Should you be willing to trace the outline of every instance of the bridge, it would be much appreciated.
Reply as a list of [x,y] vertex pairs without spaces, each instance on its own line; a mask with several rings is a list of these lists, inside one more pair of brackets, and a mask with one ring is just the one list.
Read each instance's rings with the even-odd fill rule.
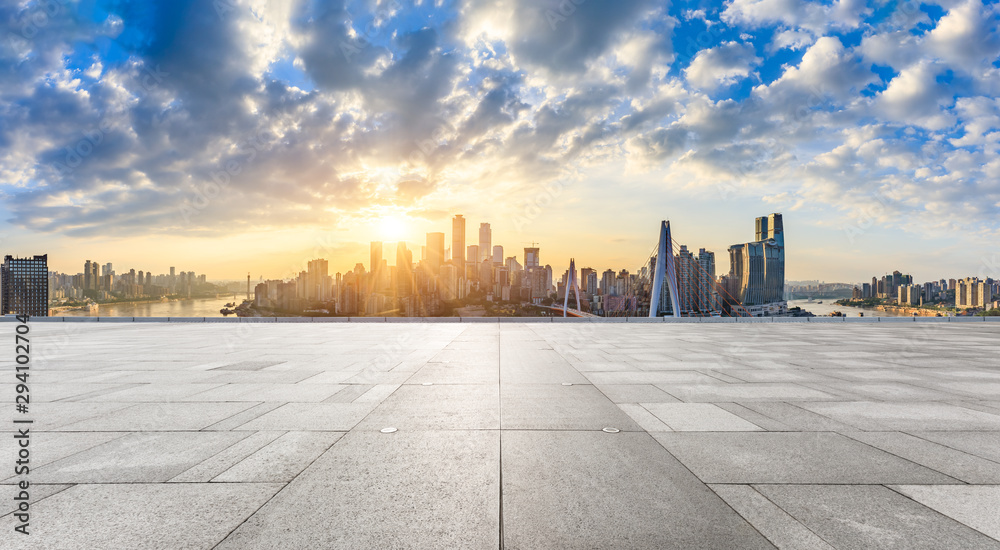
[[[707,281],[694,292],[680,293],[678,286],[678,268],[675,257],[688,251],[672,237],[670,222],[664,219],[660,225],[657,243],[645,261],[636,270],[637,278],[622,295],[615,294],[616,303],[623,305],[621,309],[606,310],[605,316],[652,317],[670,316],[675,318],[695,316],[734,317],[748,317],[747,310],[739,306],[739,301],[724,288],[718,285],[714,273],[709,273],[696,261],[685,261],[684,266],[688,280]],[[563,317],[575,317],[596,316],[582,312],[580,288],[574,259],[570,258],[568,275],[562,307],[554,305],[548,308],[561,312]],[[570,293],[575,295],[577,309],[569,308]],[[721,300],[734,307],[722,308]]]

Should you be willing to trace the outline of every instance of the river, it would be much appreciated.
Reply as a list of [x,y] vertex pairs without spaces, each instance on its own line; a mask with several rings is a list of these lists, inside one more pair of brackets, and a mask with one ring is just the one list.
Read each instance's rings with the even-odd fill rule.
[[[54,312],[54,316],[90,316],[113,317],[222,317],[220,311],[228,302],[234,302],[232,295],[222,298],[195,298],[164,302],[126,303],[119,303],[99,305],[98,312],[62,310]],[[234,301],[239,304],[243,300],[239,298]]]
[[826,316],[835,311],[839,311],[845,315],[851,317],[859,317],[859,313],[864,313],[864,317],[897,317],[902,315],[897,313],[846,306],[840,306],[835,304],[836,299],[832,299],[828,300],[824,299],[822,304],[805,300],[789,300],[788,303],[789,308],[797,306],[818,316]]

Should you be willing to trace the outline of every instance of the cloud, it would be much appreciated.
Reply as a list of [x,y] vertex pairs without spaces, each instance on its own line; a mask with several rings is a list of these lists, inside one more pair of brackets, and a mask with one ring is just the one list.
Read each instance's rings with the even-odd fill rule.
[[763,61],[756,56],[752,45],[734,42],[727,42],[717,47],[703,50],[697,55],[685,71],[685,76],[689,83],[697,88],[711,91],[719,87],[733,84],[751,74],[751,68]]
[[[712,192],[723,183],[748,196],[851,213],[860,210],[880,189],[891,189],[894,197],[886,223],[913,224],[955,214],[984,230],[997,230],[1000,68],[995,6],[969,0],[950,3],[943,15],[915,14],[900,6],[874,12],[853,1],[733,0],[709,26],[713,12],[648,1],[469,0],[453,8],[448,4],[324,0],[274,3],[255,1],[214,6],[194,1],[113,4],[107,18],[83,17],[67,6],[29,37],[20,34],[35,5],[0,6],[6,40],[0,46],[0,188],[10,222],[22,229],[76,236],[130,234],[205,235],[308,227],[345,228],[359,213],[385,208],[415,212],[438,212],[487,197],[498,218],[518,208],[517,201],[546,183],[566,178],[597,189],[608,184],[592,177],[595,167],[621,164],[661,186]],[[675,59],[673,43],[691,44],[690,55]],[[611,195],[609,209],[625,199]]]

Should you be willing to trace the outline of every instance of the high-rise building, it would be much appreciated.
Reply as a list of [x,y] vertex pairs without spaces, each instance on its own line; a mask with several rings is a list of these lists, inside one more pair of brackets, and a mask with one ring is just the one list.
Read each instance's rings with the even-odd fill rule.
[[396,254],[396,290],[397,296],[405,297],[410,295],[413,289],[412,280],[412,257],[411,253],[408,249],[406,243],[401,241],[397,243]]
[[[756,241],[748,243],[734,245],[729,248],[731,266],[730,277],[738,281],[737,294],[733,297],[752,315],[756,315],[758,311],[784,311],[788,304],[784,300],[784,245],[782,216],[778,213],[756,219]],[[776,308],[752,308],[749,306],[761,306],[776,303]]]
[[988,308],[993,299],[992,285],[987,282],[974,277],[957,280],[955,288],[955,307],[960,309],[981,308]]
[[48,280],[47,255],[36,255],[31,258],[16,258],[7,254],[0,268],[0,313],[36,316],[48,316]]
[[[479,230],[479,247],[478,245],[479,256],[474,261],[478,264],[490,257],[492,250],[492,235],[490,223],[481,223]],[[473,259],[469,257],[469,261],[473,261]]]
[[440,274],[441,267],[444,262],[444,250],[445,234],[440,232],[426,233],[426,256],[428,269],[432,275],[436,276]]
[[682,315],[688,315],[702,310],[701,305],[698,301],[698,291],[697,269],[693,254],[688,250],[686,245],[681,245],[677,255],[675,255],[675,269],[679,303]]
[[536,247],[530,248],[524,248],[524,262],[525,260],[524,268],[527,269],[540,267],[539,252],[540,249]]
[[492,263],[498,266],[503,265],[504,261],[503,250],[503,246],[499,245],[494,245],[492,248]]
[[715,256],[714,252],[701,248],[697,258],[697,277],[698,281],[697,300],[701,312],[705,313],[720,310],[718,297],[716,277]]
[[331,299],[332,282],[328,274],[328,261],[325,259],[316,259],[308,262],[307,266],[305,296],[307,300],[327,301]]
[[478,245],[468,245],[466,251],[467,249],[466,259],[467,265],[471,265],[475,266],[475,269],[478,270],[479,261],[478,258],[480,258],[479,247]]
[[452,262],[456,267],[459,278],[464,278],[465,270],[465,257],[463,256],[466,250],[465,239],[466,220],[461,215],[457,215],[453,218],[452,227]]
[[379,287],[380,277],[382,275],[383,243],[379,241],[374,241],[370,243],[370,254],[369,271],[371,274],[370,280],[373,292],[381,289]]

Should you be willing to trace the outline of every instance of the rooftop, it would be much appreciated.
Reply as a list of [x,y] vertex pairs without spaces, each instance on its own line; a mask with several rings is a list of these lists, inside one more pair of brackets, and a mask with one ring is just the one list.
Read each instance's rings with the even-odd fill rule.
[[[1000,548],[1000,323],[948,322],[672,324],[608,323],[156,323],[32,322],[31,414],[31,429],[31,536],[13,535],[13,487],[5,488],[3,548],[468,548]],[[14,410],[13,350],[0,360],[7,375],[0,385],[0,400]]]

